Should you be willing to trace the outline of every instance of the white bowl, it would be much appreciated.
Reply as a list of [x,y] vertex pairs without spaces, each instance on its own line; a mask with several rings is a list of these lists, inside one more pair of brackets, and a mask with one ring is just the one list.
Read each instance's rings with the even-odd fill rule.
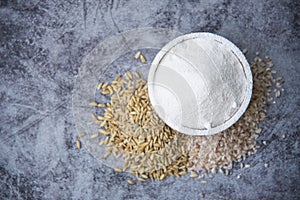
[[152,62],[148,78],[149,97],[154,108],[161,119],[172,128],[188,135],[210,135],[218,133],[232,126],[243,114],[247,108],[251,98],[253,82],[250,67],[242,52],[230,41],[220,36],[210,33],[194,33],[181,36],[173,40],[163,47]]

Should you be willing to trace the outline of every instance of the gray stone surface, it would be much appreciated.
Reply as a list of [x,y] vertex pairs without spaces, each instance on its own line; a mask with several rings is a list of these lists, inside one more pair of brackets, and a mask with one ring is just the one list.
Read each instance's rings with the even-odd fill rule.
[[[207,199],[300,199],[300,151],[299,147],[300,137],[300,47],[299,18],[300,8],[299,1],[262,1],[258,0],[246,1],[141,1],[134,0],[122,1],[77,1],[73,0],[63,1],[16,1],[0,0],[0,7],[0,180],[0,199],[198,199],[200,193],[204,193]],[[112,35],[134,28],[157,27],[175,29],[183,33],[206,31],[217,33],[229,39],[242,49],[248,48],[247,58],[251,61],[256,51],[273,58],[275,68],[285,79],[285,92],[269,109],[264,132],[258,141],[267,140],[267,145],[261,147],[257,154],[248,158],[244,163],[249,163],[251,168],[233,170],[233,174],[227,177],[221,174],[208,178],[208,184],[202,184],[197,180],[185,176],[180,179],[171,177],[161,182],[147,182],[129,186],[126,181],[131,176],[127,174],[117,174],[110,168],[103,165],[85,150],[78,150],[75,146],[76,134],[72,112],[72,95],[77,73],[82,60],[99,42]],[[240,180],[235,177],[240,173],[244,174]],[[264,163],[268,163],[269,167],[265,168]]]

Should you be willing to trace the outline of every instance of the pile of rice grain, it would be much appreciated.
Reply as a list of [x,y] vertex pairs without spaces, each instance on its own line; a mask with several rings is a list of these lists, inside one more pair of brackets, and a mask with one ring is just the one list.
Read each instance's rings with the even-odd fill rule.
[[[147,82],[136,72],[127,72],[124,79],[121,75],[116,77],[112,83],[99,83],[98,88],[103,95],[111,95],[111,101],[108,103],[91,103],[92,106],[100,107],[104,109],[104,116],[97,116],[93,114],[94,121],[101,127],[100,132],[106,136],[105,140],[100,140],[99,145],[105,145],[107,152],[104,156],[104,159],[112,155],[117,158],[122,157],[124,161],[123,169],[115,168],[115,172],[122,172],[127,170],[136,176],[137,180],[144,181],[149,178],[153,181],[154,179],[161,180],[171,175],[180,176],[186,174],[188,170],[192,171],[191,177],[195,179],[199,175],[195,172],[221,172],[227,174],[232,167],[233,163],[241,161],[249,155],[254,154],[259,146],[256,143],[256,139],[262,131],[258,124],[266,118],[266,107],[268,102],[274,103],[272,95],[278,98],[283,90],[281,86],[284,80],[280,77],[276,79],[273,76],[276,72],[272,70],[273,64],[270,58],[261,59],[258,55],[251,64],[254,83],[252,98],[249,107],[239,121],[228,129],[216,135],[210,136],[187,136],[176,131],[167,126],[156,114],[152,108],[148,94]],[[128,184],[135,184],[135,182],[129,179]]]
[[[189,170],[198,171],[210,172],[214,173],[218,172],[225,172],[226,176],[232,167],[234,162],[242,161],[248,155],[254,154],[259,146],[256,143],[256,139],[263,130],[259,127],[259,123],[266,118],[266,108],[268,101],[273,102],[272,91],[276,98],[280,96],[280,91],[284,91],[281,88],[282,78],[280,77],[276,79],[272,76],[277,72],[272,70],[273,64],[270,58],[266,57],[264,60],[260,58],[258,53],[251,65],[254,83],[252,97],[249,107],[241,118],[230,128],[218,134],[211,136],[192,136],[188,144],[189,159],[190,161]],[[273,86],[276,89],[272,90]]]
[[116,77],[112,83],[100,83],[98,88],[103,95],[111,95],[109,103],[102,104],[94,102],[90,104],[93,106],[104,107],[101,105],[107,105],[104,109],[104,116],[93,116],[94,121],[101,127],[100,132],[106,136],[105,140],[100,141],[98,145],[105,145],[106,151],[104,158],[108,157],[112,154],[117,158],[122,157],[124,161],[123,169],[118,168],[114,170],[120,172],[128,170],[135,175],[138,180],[143,181],[149,178],[152,180],[156,179],[161,180],[170,175],[174,175],[179,176],[187,173],[187,166],[188,158],[185,148],[188,137],[170,128],[157,116],[152,107],[148,95],[148,90],[146,82],[137,72],[126,72],[124,78],[120,75]]

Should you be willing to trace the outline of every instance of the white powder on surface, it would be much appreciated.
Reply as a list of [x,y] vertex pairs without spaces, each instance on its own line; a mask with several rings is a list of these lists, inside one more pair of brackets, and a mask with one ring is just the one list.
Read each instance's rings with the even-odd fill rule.
[[154,60],[151,67],[149,77],[149,92],[151,101],[154,106],[163,108],[157,111],[159,116],[171,127],[181,132],[193,135],[209,135],[223,130],[231,125],[242,115],[248,104],[251,96],[252,84],[252,78],[250,68],[244,57],[237,57],[239,50],[231,43],[227,40],[217,36],[217,41],[213,34],[202,33],[201,37],[190,36],[194,34],[186,35],[176,39],[164,47]]

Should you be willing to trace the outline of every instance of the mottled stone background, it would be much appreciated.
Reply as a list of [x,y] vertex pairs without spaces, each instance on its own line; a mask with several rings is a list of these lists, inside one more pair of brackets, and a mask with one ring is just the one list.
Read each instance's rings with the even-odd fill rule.
[[[30,0],[0,0],[0,7],[0,180],[0,199],[173,199],[198,199],[200,193],[205,193],[205,199],[300,199],[300,151],[299,147],[300,133],[300,45],[299,18],[300,8],[299,1],[276,0],[270,1],[218,1],[214,0],[186,1],[149,1],[129,0],[125,1],[57,0],[46,1]],[[175,29],[183,33],[207,31],[219,34],[229,39],[242,49],[248,48],[247,60],[251,60],[257,51],[273,58],[276,71],[285,78],[285,92],[268,111],[264,132],[259,141],[266,140],[268,145],[262,146],[256,155],[248,158],[244,163],[250,164],[251,168],[241,169],[236,168],[230,177],[219,174],[210,177],[207,184],[201,184],[199,180],[185,176],[180,179],[171,177],[161,182],[147,182],[129,186],[126,181],[131,176],[127,174],[117,174],[96,160],[84,149],[78,150],[75,146],[76,134],[72,112],[72,95],[77,73],[83,58],[101,41],[107,37],[133,28],[158,27]],[[235,178],[239,172],[243,174],[241,179]],[[266,162],[270,167],[263,167]]]

